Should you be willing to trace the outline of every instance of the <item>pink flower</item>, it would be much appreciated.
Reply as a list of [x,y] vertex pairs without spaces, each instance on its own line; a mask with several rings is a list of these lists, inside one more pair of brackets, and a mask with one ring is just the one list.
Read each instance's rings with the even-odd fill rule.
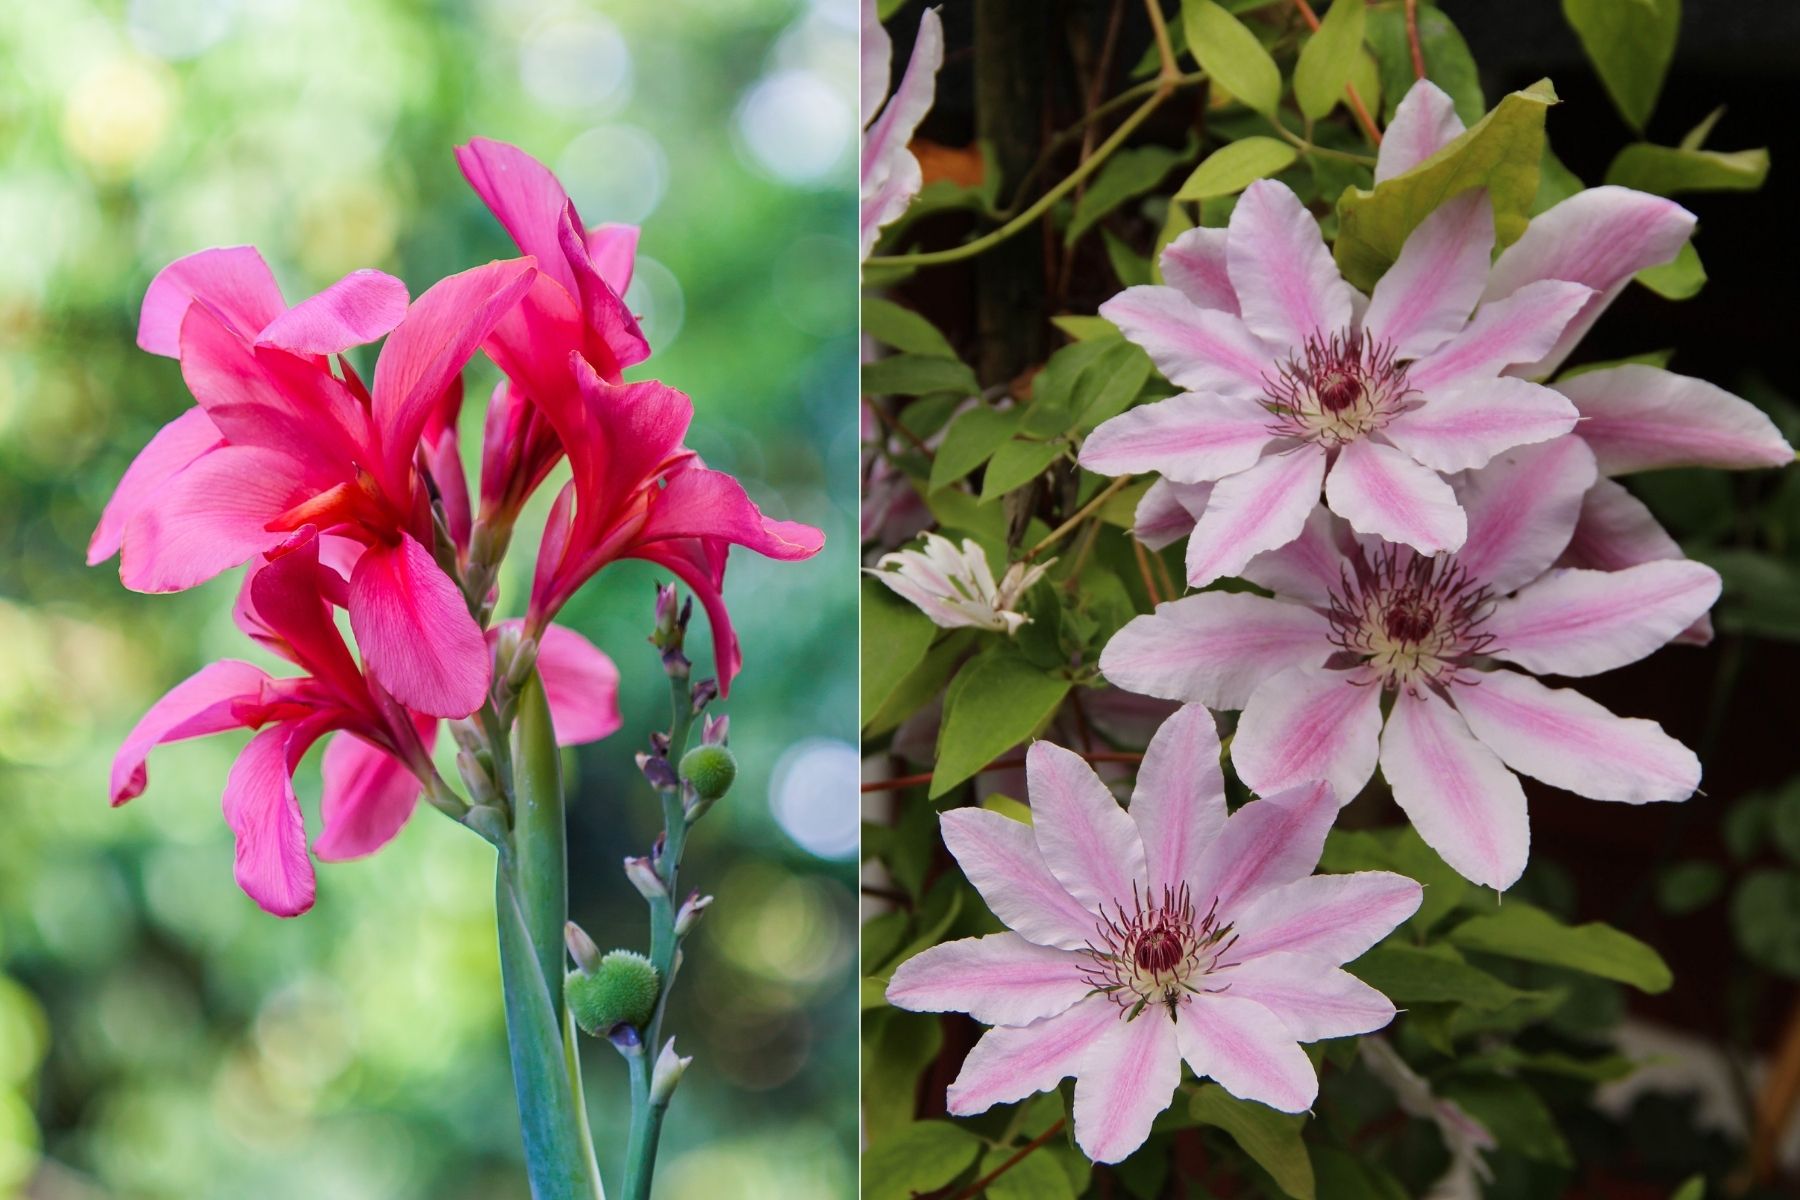
[[1710,568],[1688,561],[1647,561],[1617,572],[1552,567],[1567,550],[1596,474],[1593,453],[1580,438],[1566,437],[1505,453],[1487,467],[1452,480],[1471,527],[1461,551],[1431,558],[1353,535],[1326,511],[1316,510],[1295,542],[1251,561],[1242,575],[1275,595],[1211,592],[1170,602],[1126,625],[1103,650],[1100,669],[1113,684],[1150,695],[1242,711],[1231,753],[1240,778],[1259,793],[1325,777],[1346,800],[1357,795],[1379,762],[1397,803],[1444,861],[1473,881],[1503,890],[1517,880],[1528,859],[1526,799],[1514,771],[1589,798],[1635,803],[1685,800],[1700,783],[1699,760],[1651,721],[1620,718],[1572,690],[1547,688],[1532,675],[1591,676],[1641,659],[1691,626],[1718,598],[1719,578]]
[[861,43],[861,103],[864,137],[860,173],[860,257],[868,259],[881,229],[899,217],[918,193],[923,183],[920,165],[908,147],[915,130],[934,102],[936,74],[942,65],[944,46],[941,22],[936,10],[928,7],[922,15],[912,55],[900,84],[891,96],[887,96],[892,48],[888,34],[880,23],[876,0],[863,0]]
[[[316,740],[335,731],[323,761],[322,829],[311,850],[323,862],[369,855],[393,838],[413,812],[424,781],[437,779],[429,754],[438,720],[407,710],[357,664],[332,617],[353,584],[344,567],[364,555],[357,544],[305,528],[250,566],[233,616],[246,635],[306,672],[300,677],[274,678],[250,663],[228,659],[210,664],[163,696],[129,733],[112,764],[111,793],[115,806],[143,793],[148,783],[146,760],[153,746],[237,728],[257,729],[229,774],[224,797],[224,815],[237,837],[237,879],[244,892],[276,916],[295,916],[312,907],[315,879],[291,775]],[[598,739],[618,727],[617,672],[606,656],[577,634],[553,626],[541,640],[538,661],[560,744]]]
[[[489,667],[483,637],[456,584],[435,559],[431,499],[420,442],[460,393],[459,372],[494,324],[518,301],[536,274],[529,259],[493,263],[440,281],[409,307],[400,281],[373,271],[359,271],[290,310],[254,249],[208,250],[179,261],[158,275],[145,297],[138,342],[153,353],[176,356],[198,406],[166,425],[132,464],[103,515],[88,552],[92,564],[120,551],[122,580],[135,591],[181,591],[277,546],[307,525],[362,544],[344,603],[371,670],[397,699],[420,712],[458,718],[479,707],[487,691]],[[334,376],[329,356],[387,333],[370,390],[341,358]]]
[[622,298],[632,279],[638,229],[613,223],[588,229],[555,175],[524,151],[504,143],[477,137],[455,152],[467,180],[522,250],[537,262],[540,272],[516,308],[501,317],[484,347],[509,379],[495,393],[488,412],[481,477],[483,507],[489,522],[509,525],[521,505],[560,458],[569,432],[580,423],[567,411],[580,405],[580,390],[570,367],[571,353],[578,353],[605,381],[618,383],[625,369],[647,359],[651,349]]
[[571,354],[571,367],[582,400],[564,414],[578,423],[564,432],[574,476],[554,502],[542,541],[525,628],[538,632],[584,583],[608,563],[624,558],[644,559],[669,569],[690,586],[708,610],[722,695],[740,666],[741,654],[723,600],[724,573],[730,545],[740,545],[778,561],[809,559],[823,547],[823,534],[813,526],[765,518],[732,476],[705,468],[696,455],[681,444],[693,413],[690,399],[656,380],[619,384],[606,382],[579,354]]
[[1079,756],[1040,741],[1027,754],[1033,826],[978,808],[960,808],[941,816],[943,839],[989,907],[1013,931],[936,945],[899,966],[886,991],[891,1004],[916,1011],[963,1011],[990,1026],[948,1089],[949,1112],[969,1116],[1075,1079],[1074,1124],[1078,1144],[1094,1161],[1117,1162],[1142,1145],[1180,1080],[1182,1060],[1235,1095],[1293,1113],[1309,1108],[1318,1092],[1314,1068],[1297,1043],[1369,1032],[1387,1025],[1396,1011],[1386,998],[1341,969],[1417,910],[1420,885],[1392,873],[1312,876],[1337,807],[1329,785],[1315,782],[1250,803],[1228,817],[1213,719],[1202,707],[1189,706],[1164,723],[1149,748],[1127,813]]

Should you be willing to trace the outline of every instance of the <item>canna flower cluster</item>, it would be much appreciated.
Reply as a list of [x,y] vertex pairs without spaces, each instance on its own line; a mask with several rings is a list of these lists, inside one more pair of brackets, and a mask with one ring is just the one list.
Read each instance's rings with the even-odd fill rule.
[[[394,837],[422,795],[459,816],[469,809],[437,776],[430,752],[443,719],[467,750],[484,736],[471,714],[500,714],[534,668],[544,683],[559,743],[594,741],[618,728],[616,668],[598,648],[552,619],[586,581],[618,558],[644,558],[676,574],[699,596],[713,626],[721,694],[742,662],[721,593],[731,545],[793,562],[822,547],[818,529],[764,517],[732,477],[709,469],[682,444],[693,410],[687,396],[654,380],[626,382],[621,375],[651,351],[623,296],[629,285],[638,231],[619,225],[586,226],[554,175],[520,149],[478,138],[456,152],[464,175],[522,253],[442,279],[414,300],[398,278],[362,269],[292,306],[253,247],[204,250],[165,267],[146,292],[137,337],[143,350],[177,360],[195,405],[165,425],[128,468],[92,536],[89,564],[119,555],[121,580],[137,592],[180,591],[244,565],[235,618],[241,631],[303,673],[278,679],[243,661],[215,662],[168,692],[131,731],[113,764],[111,800],[123,804],[147,787],[146,757],[155,745],[241,727],[257,731],[229,774],[223,808],[237,839],[237,881],[269,913],[297,916],[314,902],[313,861],[361,857]],[[523,619],[495,623],[498,572],[523,505],[566,455],[574,476],[554,501]],[[458,443],[463,367],[483,351],[503,373],[486,412],[477,495],[471,496]],[[308,748],[327,734],[321,826],[310,847],[291,777]],[[345,354],[383,338],[371,380],[365,384]],[[344,611],[356,649],[340,633],[337,611]]]

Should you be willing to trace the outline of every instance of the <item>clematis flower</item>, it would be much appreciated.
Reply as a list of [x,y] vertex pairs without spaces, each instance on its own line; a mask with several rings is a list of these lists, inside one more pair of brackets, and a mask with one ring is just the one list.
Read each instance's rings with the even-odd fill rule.
[[1414,1071],[1382,1036],[1362,1040],[1358,1046],[1360,1060],[1370,1073],[1389,1087],[1403,1112],[1434,1123],[1450,1155],[1450,1166],[1426,1194],[1423,1200],[1481,1200],[1484,1185],[1494,1177],[1483,1156],[1499,1146],[1491,1132],[1454,1100],[1438,1096],[1427,1080]]
[[1024,593],[1043,577],[1055,559],[1033,566],[1023,561],[1011,564],[997,587],[983,548],[972,539],[964,539],[960,551],[952,541],[934,533],[924,534],[924,550],[905,550],[883,555],[868,573],[918,608],[940,628],[971,627],[1012,634],[1031,619],[1015,610]]
[[561,457],[568,437],[579,428],[580,389],[569,364],[575,352],[604,379],[617,384],[624,370],[648,358],[651,348],[623,299],[632,279],[638,231],[633,225],[605,224],[588,229],[554,173],[523,151],[505,143],[477,137],[455,151],[464,176],[523,252],[539,265],[539,273],[517,305],[496,323],[484,347],[508,378],[496,391],[488,411],[480,478],[485,522],[509,527],[518,510]]
[[[115,806],[142,794],[148,785],[147,758],[154,746],[238,728],[258,729],[233,766],[224,793],[224,813],[237,838],[236,875],[241,888],[266,911],[278,916],[296,916],[310,909],[315,897],[315,877],[291,776],[311,745],[335,732],[323,755],[322,829],[311,850],[320,861],[348,860],[372,853],[396,836],[415,808],[424,783],[437,778],[430,756],[438,720],[406,709],[357,663],[332,617],[333,604],[342,604],[352,583],[343,570],[360,555],[359,545],[305,528],[250,565],[233,616],[251,639],[306,672],[300,677],[274,678],[252,663],[229,659],[210,664],[159,699],[126,737],[113,763],[110,788]],[[560,745],[596,740],[618,728],[617,670],[603,653],[571,630],[553,626],[540,641],[538,663]]]
[[1292,1113],[1307,1109],[1317,1096],[1317,1075],[1298,1043],[1373,1031],[1387,1025],[1396,1011],[1386,997],[1341,969],[1415,912],[1423,895],[1417,882],[1389,872],[1312,876],[1337,808],[1329,786],[1319,781],[1251,802],[1228,816],[1212,714],[1190,705],[1166,722],[1151,741],[1127,812],[1079,756],[1041,741],[1026,756],[1032,826],[983,809],[961,807],[940,817],[944,842],[1008,932],[936,945],[898,966],[886,990],[889,1003],[914,1011],[961,1011],[990,1026],[947,1091],[949,1112],[968,1116],[1051,1089],[1070,1074],[1077,1078],[1073,1114],[1076,1141],[1093,1161],[1117,1162],[1141,1146],[1179,1084],[1182,1061],[1236,1095]]
[[[120,552],[122,581],[136,591],[160,592],[187,589],[282,544],[307,525],[361,544],[344,603],[371,670],[397,700],[426,714],[460,717],[479,707],[487,691],[489,668],[482,632],[430,547],[436,541],[420,443],[480,342],[529,286],[536,273],[529,259],[492,263],[440,281],[409,307],[400,281],[373,271],[357,271],[308,301],[288,309],[259,255],[249,247],[204,251],[171,265],[154,280],[144,302],[138,343],[151,352],[177,357],[197,406],[163,428],[133,463],[104,513],[89,550],[90,564]],[[331,373],[330,356],[387,333],[370,390],[339,356],[340,375]]]
[[908,147],[915,130],[934,102],[936,74],[942,65],[944,45],[941,21],[936,10],[928,7],[922,15],[913,53],[899,85],[891,96],[887,95],[892,47],[890,38],[880,22],[876,0],[863,0],[861,38],[861,105],[864,136],[860,172],[860,247],[863,260],[870,255],[881,229],[903,214],[924,183],[920,165]]
[[740,666],[741,654],[723,599],[723,578],[730,545],[740,545],[779,561],[809,559],[823,547],[823,533],[809,525],[765,518],[732,476],[708,469],[682,443],[692,416],[692,403],[685,395],[657,381],[609,384],[578,354],[570,354],[571,368],[583,399],[566,414],[580,422],[564,436],[574,475],[555,500],[545,528],[524,629],[535,637],[583,583],[609,563],[624,558],[644,559],[671,570],[694,590],[709,614],[722,695]]
[[1461,551],[1429,558],[1401,547],[1360,538],[1322,509],[1314,512],[1298,540],[1252,561],[1242,575],[1275,595],[1211,592],[1175,600],[1129,622],[1104,648],[1099,667],[1114,685],[1164,698],[1242,711],[1231,753],[1239,775],[1251,789],[1267,793],[1325,777],[1346,801],[1358,793],[1380,763],[1392,794],[1428,844],[1466,878],[1502,890],[1517,880],[1528,859],[1526,799],[1515,772],[1590,798],[1638,804],[1687,799],[1700,783],[1697,757],[1650,720],[1622,719],[1573,690],[1547,687],[1533,675],[1588,677],[1639,660],[1690,627],[1717,599],[1720,583],[1712,569],[1690,561],[1650,561],[1615,572],[1552,567],[1568,547],[1596,473],[1593,451],[1573,436],[1508,452],[1487,467],[1453,480],[1471,528]]

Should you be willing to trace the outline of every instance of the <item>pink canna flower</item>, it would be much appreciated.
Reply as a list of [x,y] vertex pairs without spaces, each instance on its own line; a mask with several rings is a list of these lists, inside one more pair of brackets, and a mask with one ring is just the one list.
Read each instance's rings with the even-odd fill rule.
[[861,39],[861,104],[864,135],[860,172],[860,257],[868,258],[882,229],[903,214],[923,185],[921,166],[908,147],[914,132],[934,102],[937,73],[943,62],[944,45],[941,21],[935,9],[928,7],[922,15],[913,52],[898,88],[888,96],[892,44],[880,21],[876,0],[863,0]]
[[898,966],[886,991],[891,1004],[915,1011],[962,1011],[993,1027],[971,1051],[947,1094],[950,1113],[969,1116],[1076,1079],[1073,1119],[1077,1143],[1094,1161],[1117,1162],[1141,1146],[1180,1082],[1181,1062],[1238,1096],[1290,1112],[1305,1111],[1317,1096],[1317,1075],[1298,1043],[1376,1031],[1396,1012],[1384,996],[1341,969],[1415,912],[1423,895],[1417,882],[1383,871],[1319,877],[1312,874],[1337,808],[1329,785],[1317,781],[1248,804],[1228,816],[1213,718],[1204,708],[1189,705],[1167,721],[1152,740],[1127,812],[1079,756],[1040,741],[1027,754],[1032,826],[983,809],[957,808],[940,817],[944,841],[1008,932],[936,945]]
[[[331,614],[353,585],[346,566],[366,556],[359,544],[304,528],[250,566],[233,616],[251,639],[306,672],[300,677],[274,678],[250,663],[230,659],[210,664],[162,697],[130,732],[114,760],[110,788],[115,806],[146,790],[148,753],[157,745],[239,728],[258,729],[229,775],[224,798],[225,816],[237,837],[237,879],[246,894],[274,916],[296,916],[312,907],[316,883],[291,775],[310,747],[323,736],[335,733],[324,754],[320,833],[311,852],[322,861],[348,860],[373,853],[396,835],[415,809],[424,782],[437,780],[430,756],[438,719],[405,709],[355,661]],[[564,745],[601,738],[618,727],[617,672],[606,656],[574,632],[553,626],[541,640],[538,660],[559,742]]]
[[[461,368],[493,326],[520,299],[536,273],[529,259],[492,263],[441,281],[408,307],[401,283],[372,270],[357,272],[290,310],[254,249],[234,248],[190,255],[159,274],[146,295],[138,342],[153,353],[177,356],[197,407],[165,426],[133,463],[106,509],[89,548],[90,564],[119,552],[125,585],[148,592],[183,590],[284,543],[296,531],[309,525],[362,545],[343,601],[371,669],[395,699],[426,714],[460,717],[478,708],[487,692],[489,669],[482,632],[435,554],[430,463],[444,463],[446,408],[455,404]],[[386,332],[370,390],[340,356],[333,375],[329,356]]]
[[1239,775],[1253,790],[1270,793],[1310,778],[1328,778],[1341,798],[1355,797],[1379,763],[1396,800],[1425,839],[1452,867],[1475,882],[1503,890],[1517,880],[1529,857],[1526,801],[1515,772],[1590,798],[1635,803],[1684,800],[1700,783],[1696,756],[1650,721],[1620,718],[1574,691],[1544,686],[1533,675],[1591,676],[1639,660],[1692,626],[1719,596],[1719,578],[1709,567],[1688,561],[1646,561],[1614,572],[1553,566],[1567,551],[1596,476],[1593,451],[1573,436],[1507,452],[1485,468],[1452,480],[1471,529],[1460,551],[1430,558],[1354,534],[1325,510],[1316,510],[1295,542],[1251,561],[1242,576],[1275,595],[1210,592],[1167,603],[1125,625],[1102,652],[1101,670],[1114,685],[1160,697],[1242,711],[1231,753]]
[[706,609],[712,629],[721,694],[725,693],[742,660],[723,597],[724,574],[729,547],[737,544],[779,561],[809,559],[823,547],[823,533],[808,525],[765,518],[732,476],[705,468],[696,455],[682,445],[693,411],[687,396],[657,381],[611,384],[576,353],[570,362],[582,399],[564,415],[578,422],[564,433],[574,475],[552,506],[540,552],[524,629],[535,635],[585,582],[610,562],[625,558],[645,559],[672,571],[692,588]]

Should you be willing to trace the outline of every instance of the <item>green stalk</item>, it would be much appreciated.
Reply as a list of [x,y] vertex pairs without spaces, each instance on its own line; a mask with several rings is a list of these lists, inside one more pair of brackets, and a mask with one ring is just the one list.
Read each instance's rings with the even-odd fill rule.
[[541,684],[534,674],[521,691],[513,760],[513,827],[510,843],[500,846],[496,888],[496,910],[508,1035],[529,1180],[534,1200],[603,1200],[572,1072],[562,1007],[563,926],[566,920],[566,853],[559,759]]

